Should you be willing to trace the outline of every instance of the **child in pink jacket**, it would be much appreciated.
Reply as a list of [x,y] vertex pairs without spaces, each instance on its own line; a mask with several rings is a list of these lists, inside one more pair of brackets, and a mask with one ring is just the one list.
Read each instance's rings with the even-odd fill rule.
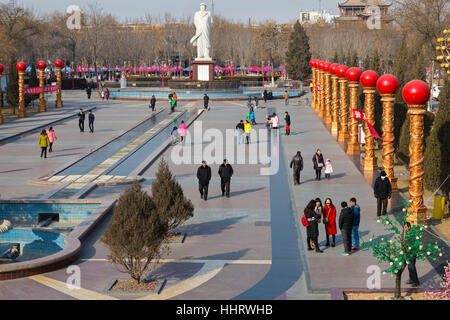
[[184,122],[185,121],[182,121],[179,127],[179,134],[180,132],[181,142],[183,143],[187,134],[187,128]]
[[52,127],[49,127],[51,128],[47,131],[47,135],[49,139],[49,152],[50,154],[53,150],[52,151],[52,146],[54,141],[58,139],[57,138],[54,131]]
[[325,179],[326,177],[329,181],[330,180],[330,176],[332,172],[333,174],[333,170],[330,159],[327,159],[326,163],[325,164],[325,168],[324,166],[325,170],[324,172],[325,174]]

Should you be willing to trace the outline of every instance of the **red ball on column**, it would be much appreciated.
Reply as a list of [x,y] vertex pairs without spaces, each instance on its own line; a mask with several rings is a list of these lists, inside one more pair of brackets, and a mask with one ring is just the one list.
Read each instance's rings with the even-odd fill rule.
[[37,65],[38,69],[41,69],[39,70],[45,69],[47,65],[46,65],[45,61],[39,61]]
[[350,82],[355,82],[360,80],[361,72],[359,68],[353,67],[347,70],[345,74],[346,79]]
[[337,69],[339,66],[340,65],[336,63],[332,63],[334,64],[331,64],[329,70],[331,74],[336,74]]
[[375,72],[371,70],[370,70],[363,72],[360,78],[360,83],[361,83],[363,87],[370,88],[375,87],[378,79],[378,74]]
[[3,65],[1,63],[0,65],[0,75],[3,73],[4,69]]
[[18,62],[16,66],[17,71],[25,71],[27,67],[27,66],[24,62],[20,61],[22,62]]
[[339,65],[341,66],[337,67],[336,71],[336,75],[341,78],[344,78],[346,73],[348,69],[348,67],[344,65]]
[[56,60],[54,64],[55,64],[55,67],[60,68],[64,67],[63,66],[63,62],[60,60]]
[[420,80],[412,80],[405,85],[403,89],[402,94],[403,98],[408,105],[422,105],[426,104],[429,99],[430,95],[430,89],[426,83]]
[[376,86],[380,94],[395,94],[397,91],[399,87],[399,83],[398,79],[394,76],[390,74],[385,74],[380,77],[377,81]]

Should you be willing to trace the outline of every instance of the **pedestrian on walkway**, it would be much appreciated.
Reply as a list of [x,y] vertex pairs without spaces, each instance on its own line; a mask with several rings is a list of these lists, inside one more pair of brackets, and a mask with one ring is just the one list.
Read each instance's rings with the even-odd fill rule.
[[255,106],[256,110],[259,106],[258,103],[258,97],[256,96],[254,96]]
[[359,230],[360,220],[360,208],[355,197],[354,199],[354,197],[350,199],[350,206],[353,212],[354,217],[352,231],[352,251],[356,251],[360,250]]
[[284,119],[286,124],[285,128],[286,132],[286,135],[290,135],[290,131],[291,119],[289,114],[286,110],[285,114],[285,118]]
[[150,102],[150,106],[148,107],[152,109],[152,112],[155,111],[156,101],[156,99],[154,95],[152,95]]
[[289,96],[290,98],[288,91],[285,91],[284,96],[285,102],[285,106],[288,106],[289,104]]
[[181,123],[179,127],[180,139],[182,140],[179,142],[183,143],[185,140],[187,133],[187,128],[185,123],[183,122],[185,121],[181,121]]
[[257,123],[256,124],[256,119],[255,112],[253,111],[251,111],[250,116],[251,123],[252,125],[256,125]]
[[388,201],[391,197],[391,184],[389,179],[387,176],[385,171],[382,171],[380,175],[376,180],[374,186],[374,195],[377,200],[377,217],[384,216],[387,214],[387,209]]
[[245,125],[244,123],[244,128],[246,140],[246,144],[249,144],[250,142],[250,135],[252,128],[252,127],[248,120],[247,119]]
[[251,101],[251,96],[248,96],[248,108],[250,108],[252,104]]
[[205,93],[203,98],[204,102],[204,107],[205,111],[209,110],[209,99],[210,99],[208,95]]
[[279,119],[277,115],[275,114],[277,113],[273,113],[272,118],[271,116],[272,129],[278,129],[279,125]]
[[320,221],[320,216],[316,214],[315,210],[314,210],[316,202],[315,200],[311,200],[308,204],[304,211],[305,217],[308,223],[307,230],[307,243],[308,251],[314,250],[311,245],[311,241],[314,244],[316,252],[322,253],[324,251],[320,250],[318,239],[319,234],[318,223],[319,219]]
[[105,98],[105,93],[102,88],[101,93],[101,97],[103,101]]
[[93,110],[89,110],[88,116],[88,120],[89,124],[90,133],[94,133],[94,126],[95,116],[92,111]]
[[337,233],[336,216],[336,208],[332,202],[331,198],[326,198],[325,203],[323,217],[323,222],[325,226],[326,238],[326,246],[329,247],[330,245],[330,241],[329,237],[332,236],[332,241],[331,246],[335,248],[335,237]]
[[222,196],[227,196],[225,197],[230,198],[230,186],[231,178],[234,172],[232,166],[228,163],[227,159],[224,159],[223,163],[219,168],[219,169],[218,173],[221,179],[221,186]]
[[238,143],[240,144],[244,144],[245,142],[245,126],[243,120],[242,120],[236,125],[236,129],[238,133]]
[[44,158],[47,158],[47,148],[49,144],[49,139],[45,129],[43,129],[39,137],[38,143],[41,148],[41,159],[44,155]]
[[312,160],[313,162],[314,168],[316,175],[316,180],[320,181],[321,179],[321,174],[322,168],[323,168],[325,163],[324,162],[323,154],[321,152],[318,148]]
[[201,197],[201,199],[207,200],[208,194],[209,183],[211,179],[211,169],[206,163],[206,161],[202,161],[202,165],[198,168],[197,172],[197,176],[199,183],[199,189]]
[[57,140],[57,138],[53,129],[53,127],[50,127],[48,131],[47,130],[47,135],[49,139],[49,148],[48,152],[51,153],[53,152],[52,147],[55,140]]
[[175,107],[177,107],[178,98],[176,92],[173,92],[173,96],[172,97],[175,102]]
[[263,94],[264,102],[267,103],[268,96],[268,92],[266,88],[263,92]]
[[108,88],[106,88],[105,93],[106,100],[108,101],[110,96],[110,92]]
[[290,166],[290,168],[293,168],[293,173],[294,185],[299,185],[300,183],[300,174],[303,169],[303,159],[300,151],[297,151],[297,153],[293,158],[291,161]]
[[176,101],[172,96],[171,105],[170,103],[171,108],[171,112],[174,112],[175,110],[176,105]]
[[91,98],[92,90],[90,86],[88,85],[86,89],[86,91],[88,99],[89,99]]
[[84,132],[84,128],[85,114],[81,108],[78,114],[79,126],[80,132]]
[[[416,287],[420,286],[420,282],[418,276],[416,268],[416,261],[417,257],[413,256],[409,261],[408,266],[409,275],[409,279],[406,283],[412,285],[412,287]],[[404,226],[405,230],[406,233],[410,232],[411,228],[411,226],[410,222],[406,222]]]
[[324,167],[325,169],[324,174],[325,172],[325,178],[329,180],[330,180],[331,173],[333,173],[333,168],[331,162],[330,158],[329,160],[328,158],[327,160]]
[[342,209],[340,213],[339,222],[339,227],[341,231],[342,236],[344,245],[344,251],[340,254],[347,256],[351,254],[352,234],[353,223],[354,217],[353,211],[348,207],[347,202],[343,201],[341,204]]

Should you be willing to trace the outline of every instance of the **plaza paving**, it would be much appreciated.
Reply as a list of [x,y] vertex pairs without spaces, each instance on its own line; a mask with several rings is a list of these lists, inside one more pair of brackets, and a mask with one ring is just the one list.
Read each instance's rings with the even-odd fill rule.
[[[359,252],[345,258],[339,254],[343,249],[341,235],[337,235],[337,247],[324,248],[324,228],[321,224],[319,240],[325,253],[306,252],[306,232],[298,221],[309,199],[331,197],[336,205],[355,196],[362,209],[360,233],[366,241],[371,233],[382,234],[384,229],[375,222],[375,203],[372,189],[353,161],[349,158],[309,106],[295,98],[287,108],[282,101],[271,101],[256,111],[257,128],[262,128],[265,114],[276,111],[282,121],[286,109],[291,115],[292,125],[291,136],[281,135],[279,145],[272,141],[280,151],[280,169],[277,174],[270,176],[259,175],[263,164],[233,164],[234,172],[231,185],[231,199],[221,197],[218,167],[208,155],[203,158],[211,165],[213,176],[207,203],[199,198],[196,174],[198,163],[177,165],[172,162],[172,147],[161,156],[167,159],[172,171],[195,207],[194,217],[179,229],[187,234],[184,243],[171,243],[171,252],[148,277],[168,280],[160,295],[105,295],[103,291],[113,277],[126,277],[107,261],[108,249],[98,240],[112,215],[105,219],[83,244],[81,255],[76,263],[81,269],[81,290],[69,290],[66,286],[67,274],[65,269],[27,278],[0,282],[0,299],[199,299],[329,299],[329,288],[366,288],[367,267],[378,263],[366,252]],[[57,187],[32,185],[28,181],[67,165],[129,129],[151,115],[146,103],[102,101],[81,102],[85,108],[96,105],[96,134],[80,133],[75,118],[53,126],[59,139],[54,146],[55,152],[47,159],[39,159],[36,134],[23,137],[1,146],[0,195],[4,198],[39,198]],[[212,102],[211,110],[199,117],[204,130],[214,128],[223,132],[227,129],[233,129],[240,119],[244,119],[247,111],[246,102]],[[332,159],[335,173],[330,181],[315,181],[311,158],[318,147],[322,150],[326,158]],[[289,162],[298,149],[302,152],[305,164],[300,186],[293,186]],[[428,262],[419,262],[418,271],[423,287],[435,287],[440,279]],[[117,198],[127,186],[97,187],[88,195],[87,199]],[[150,192],[157,167],[157,161],[144,174],[143,188]],[[390,276],[382,276],[382,288],[393,288],[393,281]],[[186,149],[201,143],[195,139],[182,148]],[[201,103],[191,104],[187,107],[202,107]],[[80,102],[74,101],[74,110],[78,108]]]

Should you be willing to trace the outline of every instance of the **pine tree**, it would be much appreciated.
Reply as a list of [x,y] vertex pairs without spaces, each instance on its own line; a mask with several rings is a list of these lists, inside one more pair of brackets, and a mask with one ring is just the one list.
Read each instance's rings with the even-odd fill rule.
[[309,39],[302,25],[297,21],[292,32],[290,36],[290,40],[288,44],[288,50],[286,55],[287,65],[287,72],[292,79],[298,80],[302,80],[306,78],[310,75],[311,69],[309,65],[311,58]]
[[350,59],[350,63],[349,67],[359,67],[359,59],[356,51],[353,51],[353,52]]
[[351,66],[352,68],[351,54],[349,51],[344,57],[345,65],[350,68]]
[[139,183],[135,181],[132,186],[121,195],[114,209],[114,213],[111,221],[100,240],[109,248],[110,252],[108,259],[118,267],[119,271],[128,273],[131,277],[139,283],[144,275],[150,270],[152,260],[159,259],[162,253],[168,249],[163,243],[167,236],[168,224],[157,214],[156,206],[152,199],[146,192],[142,190]]
[[419,80],[426,81],[426,66],[424,54],[424,50],[420,49],[422,50],[419,50],[419,53],[416,58],[416,61],[413,68],[413,79]]
[[370,69],[374,71],[380,76],[382,75],[381,60],[377,49],[374,49],[371,59],[370,64]]
[[340,64],[339,56],[337,51],[335,51],[334,54],[333,59],[333,63],[337,63]]
[[[427,190],[434,191],[441,185],[450,173],[450,88],[450,81],[448,78],[443,88],[441,89],[439,103],[439,108],[436,114],[435,120],[426,144],[424,165],[425,171],[424,183]],[[450,190],[450,182],[448,179],[447,181],[440,190],[446,194],[447,198]]]
[[172,232],[186,221],[193,216],[194,208],[190,200],[185,197],[181,187],[174,177],[173,177],[167,162],[162,158],[156,176],[156,180],[152,185],[152,198],[156,206],[157,213],[162,217],[162,219],[168,223],[168,232]]
[[16,68],[17,60],[15,56],[11,57],[10,62],[8,73],[8,83],[6,89],[6,99],[9,105],[10,106],[14,107],[14,112],[15,114],[15,109],[18,105],[18,99],[19,95],[18,88],[18,73]]
[[[37,72],[35,64],[33,63],[31,67],[31,71],[29,76],[28,85],[30,87],[38,87],[39,85],[39,80],[37,76]],[[39,94],[34,94],[32,95],[25,95],[25,101],[26,105],[29,105],[32,101],[37,99],[39,98]]]

